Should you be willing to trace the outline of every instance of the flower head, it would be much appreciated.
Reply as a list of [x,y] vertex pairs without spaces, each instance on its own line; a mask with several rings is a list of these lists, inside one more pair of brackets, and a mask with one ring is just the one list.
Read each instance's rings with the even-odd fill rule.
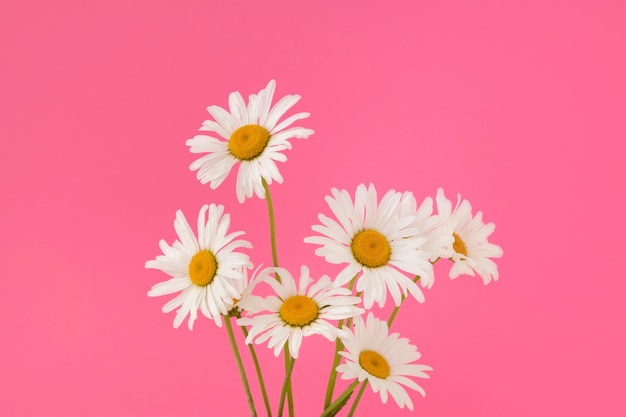
[[[447,228],[442,226],[438,216],[433,213],[433,199],[427,196],[419,207],[417,207],[417,202],[414,196],[411,192],[405,192],[402,197],[400,204],[399,211],[401,216],[416,216],[412,226],[419,231],[418,235],[427,239],[420,249],[429,255],[431,263],[440,258],[449,258],[451,255],[451,246],[453,242],[453,238],[448,232]],[[434,280],[434,274],[421,276],[420,282],[423,287],[428,288],[432,287]]]
[[288,159],[281,151],[291,149],[290,138],[306,138],[314,133],[313,130],[301,127],[288,127],[296,121],[309,117],[309,113],[303,112],[292,115],[279,123],[279,119],[300,100],[300,95],[286,95],[271,107],[276,83],[272,79],[266,87],[257,94],[250,95],[247,106],[239,92],[232,92],[229,97],[229,111],[214,105],[206,108],[215,120],[205,120],[199,130],[217,133],[220,138],[206,135],[197,135],[186,142],[192,153],[208,153],[190,164],[190,170],[197,170],[197,177],[202,184],[210,183],[212,190],[221,184],[235,165],[239,164],[236,190],[239,203],[255,194],[260,198],[264,198],[263,178],[269,185],[274,180],[281,184],[283,180],[274,161],[284,162]]
[[[314,252],[331,263],[348,265],[337,275],[335,285],[343,285],[357,276],[356,290],[363,293],[365,309],[369,309],[375,301],[382,307],[385,303],[388,289],[396,305],[400,304],[403,294],[411,293],[420,303],[424,301],[423,294],[412,278],[418,275],[422,277],[430,277],[433,273],[432,266],[428,260],[432,254],[421,249],[427,240],[415,226],[416,217],[415,213],[409,214],[399,211],[403,194],[392,190],[386,192],[379,204],[375,187],[362,184],[357,187],[354,204],[347,190],[331,189],[332,196],[327,196],[326,200],[338,221],[331,219],[320,213],[318,217],[322,225],[315,225],[311,228],[324,236],[305,237],[304,242],[322,245]],[[411,278],[407,277],[403,272],[411,274]]]
[[485,224],[482,220],[482,212],[478,212],[473,217],[470,203],[466,200],[462,200],[459,193],[456,206],[453,211],[451,201],[445,197],[443,189],[439,188],[437,194],[436,199],[439,218],[443,227],[447,230],[448,235],[452,237],[452,242],[449,246],[450,258],[454,263],[449,274],[450,278],[455,278],[462,274],[474,276],[476,271],[482,278],[485,285],[494,280],[498,279],[497,265],[489,258],[497,258],[502,256],[503,252],[500,246],[488,242],[488,236],[492,234],[496,227],[493,223]]
[[[259,276],[251,286],[263,282],[268,283],[277,294],[266,298],[254,297],[246,297],[237,305],[246,311],[254,313],[270,311],[266,314],[257,314],[253,317],[243,317],[236,322],[240,325],[251,326],[246,342],[262,343],[269,339],[268,347],[274,349],[274,353],[277,357],[287,341],[292,358],[297,358],[303,337],[318,333],[332,341],[336,338],[337,329],[327,321],[350,318],[360,314],[364,311],[356,306],[360,299],[352,296],[348,288],[334,287],[329,276],[324,276],[312,285],[313,281],[306,266],[302,266],[298,287],[289,272],[282,268],[268,268],[261,272]],[[280,282],[271,273],[279,274]]]
[[180,292],[175,298],[165,304],[162,310],[166,313],[178,308],[173,327],[178,327],[189,314],[188,326],[191,330],[196,319],[198,310],[208,318],[213,319],[218,326],[222,325],[221,315],[227,314],[241,294],[241,287],[233,285],[232,280],[243,280],[243,268],[250,267],[248,255],[235,251],[241,247],[250,248],[251,244],[244,240],[233,240],[245,232],[226,233],[231,222],[229,215],[224,213],[224,206],[211,204],[202,206],[198,218],[198,232],[197,239],[182,212],[178,209],[174,225],[178,238],[170,247],[163,239],[158,243],[163,253],[152,260],[146,262],[145,267],[159,269],[171,276],[170,280],[156,284],[148,293],[149,296],[158,296]]
[[342,329],[340,336],[346,350],[339,353],[346,359],[345,363],[338,366],[337,370],[343,380],[348,380],[356,378],[360,381],[367,380],[375,393],[379,392],[383,403],[387,403],[388,393],[392,396],[400,408],[406,407],[413,411],[413,403],[402,385],[418,391],[424,396],[426,391],[406,376],[429,378],[425,371],[433,371],[430,366],[410,363],[419,359],[421,355],[415,346],[410,344],[407,338],[399,338],[399,333],[388,334],[387,324],[376,318],[369,312],[366,324],[360,316],[355,319],[354,331],[347,329]]

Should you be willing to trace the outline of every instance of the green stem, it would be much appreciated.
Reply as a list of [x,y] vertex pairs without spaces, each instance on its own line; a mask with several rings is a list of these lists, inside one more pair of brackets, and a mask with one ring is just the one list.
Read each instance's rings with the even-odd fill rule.
[[[324,405],[324,409],[328,408],[331,403],[337,376],[337,372],[336,369],[340,362],[341,358],[342,357],[338,354],[343,347],[340,337],[337,337],[335,342],[336,342],[335,350],[332,367],[329,377],[329,381],[327,387]],[[338,328],[341,328],[343,324],[343,320],[339,320]]]
[[[393,323],[401,305],[401,304],[397,306],[396,306],[392,312],[387,322],[388,327],[390,328],[392,324]],[[404,295],[402,301],[403,302],[404,300]]]
[[[286,388],[287,390],[287,397],[289,413],[290,417],[294,417],[294,412],[293,395],[291,379],[290,377]],[[285,343],[284,347],[283,347],[285,363],[285,372],[290,375],[291,371],[289,370],[290,362],[292,362],[291,368],[293,365],[293,361],[289,353],[288,343]],[[283,400],[280,404],[282,405]]]
[[[327,387],[325,398],[324,406],[325,410],[331,404],[337,377],[337,373],[336,369],[340,362],[341,358],[339,354],[340,350],[344,347],[339,337],[336,340],[335,352],[334,354],[332,368],[329,377],[329,381]],[[349,282],[348,289],[352,290],[356,276]],[[343,319],[338,322],[338,329],[342,328],[344,320]],[[352,322],[352,318],[349,318],[347,326],[349,327]],[[359,294],[357,292],[357,297]]]
[[242,360],[241,359],[233,331],[230,316],[225,318],[226,327],[228,332],[229,338],[235,357],[246,394],[247,399],[251,413],[252,417],[257,417],[257,415],[249,385],[246,375]]
[[[272,254],[273,266],[278,267],[279,266],[278,262],[276,244],[275,221],[272,201],[270,191],[267,183],[263,177],[262,182],[265,191],[265,195],[268,207],[269,220],[270,224],[270,233]],[[280,281],[279,277],[277,276],[278,281]]]
[[[279,266],[277,253],[276,242],[275,220],[272,200],[270,191],[266,180],[262,177],[262,182],[265,192],[265,197],[267,202],[270,228],[270,234],[273,265],[275,268]],[[290,417],[294,417],[293,410],[293,394],[290,380],[287,389],[287,396],[289,407]],[[284,348],[285,352],[285,371],[287,374],[287,370],[290,358],[287,349],[287,343]],[[275,276],[278,282],[281,282],[280,276],[277,272]]]
[[[285,397],[290,390],[289,388],[291,384],[291,375],[295,363],[295,359],[290,358],[286,371],[285,379],[284,380],[279,403],[278,417],[282,417],[284,407]],[[290,409],[290,415],[294,411]]]
[[348,415],[347,417],[351,417],[353,416],[355,411],[368,383],[366,379],[361,386],[359,392],[358,392],[356,397],[354,400]]
[[[248,345],[253,361],[256,371],[262,395],[266,410],[267,416],[270,417],[272,416],[271,409],[264,381],[257,356],[254,347],[252,343],[248,344]],[[242,332],[247,339],[248,333],[247,329],[245,326],[241,326]]]
[[[396,316],[399,310],[399,309],[406,298],[405,294],[404,296],[403,294],[400,304],[395,307],[391,314],[389,320],[388,318],[387,324],[388,328],[390,328],[395,319]],[[417,276],[412,280],[417,284],[418,280],[419,282],[420,277],[421,276]]]
[[335,409],[339,406],[346,401],[347,397],[352,393],[355,387],[359,384],[359,380],[355,380],[334,402],[327,407],[325,407],[324,411],[320,417],[328,417],[332,411],[337,411]]

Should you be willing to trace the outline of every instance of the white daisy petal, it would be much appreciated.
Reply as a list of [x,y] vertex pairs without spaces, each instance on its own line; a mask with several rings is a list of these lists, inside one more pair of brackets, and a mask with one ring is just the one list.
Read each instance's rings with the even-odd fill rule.
[[258,95],[254,94],[250,94],[247,109],[249,123],[254,124],[259,124],[259,113],[260,109],[259,107],[260,103]]
[[239,125],[237,121],[229,112],[222,108],[214,105],[207,107],[207,110],[215,120],[219,123],[229,136],[231,135],[234,130],[236,130]]
[[271,108],[271,103],[274,95],[276,84],[275,80],[270,80],[267,85],[265,89],[258,93],[259,107],[259,115],[258,124],[265,125],[269,113]]
[[176,215],[176,219],[174,223],[174,226],[181,243],[184,247],[185,253],[192,255],[198,251],[199,247],[196,239],[190,227],[181,210],[177,210]]
[[195,153],[212,152],[216,152],[221,151],[227,149],[227,146],[225,149],[225,142],[209,136],[203,135],[197,135],[190,139],[186,140],[186,145],[190,147],[190,152]]
[[168,302],[161,308],[164,313],[168,313],[181,306],[185,298],[185,297],[188,293],[188,291],[183,290],[183,292]]
[[232,167],[236,164],[236,160],[229,154],[224,152],[219,152],[206,155],[193,162],[189,168],[193,170],[198,169],[196,176],[202,184],[209,183],[211,189],[215,189],[221,184],[232,169]]
[[[202,126],[198,129],[201,131],[210,131],[218,133],[222,138],[227,139],[230,137],[230,131],[225,129],[218,123],[212,120],[207,120],[202,123]],[[189,143],[188,146],[190,146]]]
[[248,110],[243,98],[239,92],[232,92],[229,96],[229,106],[231,115],[237,120],[238,124],[242,125],[246,125],[250,123],[248,119]]
[[175,277],[167,281],[159,283],[154,285],[150,291],[148,292],[148,296],[152,297],[170,294],[175,293],[181,291],[188,286],[188,280],[186,277],[180,278]]
[[293,115],[287,118],[273,128],[270,133],[275,134],[273,133],[279,132],[294,123],[295,121],[305,119],[309,117],[310,117],[310,113],[306,112],[302,112]]
[[295,327],[291,332],[289,339],[289,350],[291,355],[294,359],[298,359],[298,354],[302,341],[303,335],[302,328]]
[[286,95],[278,101],[270,111],[264,125],[271,132],[280,118],[292,107],[302,98],[298,95]]
[[306,139],[315,132],[311,129],[308,129],[299,127],[295,127],[287,130],[281,131],[272,135],[272,145],[277,144],[279,145],[282,144],[284,145],[285,149],[291,149],[291,144],[286,140],[290,138]]

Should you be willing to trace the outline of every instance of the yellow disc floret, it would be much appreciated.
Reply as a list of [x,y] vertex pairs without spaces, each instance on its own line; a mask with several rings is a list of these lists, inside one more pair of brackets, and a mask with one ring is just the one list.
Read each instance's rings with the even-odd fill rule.
[[464,242],[460,237],[460,236],[455,233],[453,233],[454,240],[453,245],[453,247],[454,251],[464,256],[467,256],[467,250],[466,246]]
[[279,311],[280,318],[287,324],[293,327],[303,327],[316,320],[319,314],[319,308],[313,299],[303,295],[296,295],[288,298],[284,301]]
[[246,161],[252,160],[260,155],[268,144],[270,137],[270,133],[263,127],[259,125],[252,124],[241,126],[232,133],[228,143],[230,153],[238,159]]
[[359,362],[360,366],[370,374],[378,378],[382,379],[386,379],[390,374],[390,368],[388,363],[386,359],[378,353],[374,351],[370,350],[365,350],[360,353],[359,358]]
[[375,268],[386,265],[390,258],[391,252],[391,248],[385,236],[379,232],[374,230],[363,230],[354,237],[351,244],[353,254],[357,261],[366,267]]
[[217,261],[213,253],[207,250],[201,250],[194,255],[190,261],[188,271],[190,279],[195,285],[203,287],[209,285],[213,280],[216,274],[218,265],[217,266]]

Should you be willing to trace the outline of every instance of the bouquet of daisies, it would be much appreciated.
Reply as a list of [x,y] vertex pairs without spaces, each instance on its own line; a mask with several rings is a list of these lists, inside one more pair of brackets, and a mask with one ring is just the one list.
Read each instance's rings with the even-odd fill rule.
[[[207,109],[214,120],[203,121],[199,134],[186,142],[192,153],[205,154],[190,165],[200,181],[214,189],[220,185],[234,167],[238,166],[236,193],[240,204],[255,195],[267,201],[273,266],[257,270],[244,250],[253,246],[242,237],[243,231],[229,232],[230,218],[222,205],[204,205],[199,212],[195,232],[180,209],[176,214],[174,225],[178,238],[171,245],[162,239],[159,244],[162,254],[144,265],[162,271],[172,278],[151,287],[148,296],[178,294],[162,307],[165,314],[175,310],[174,327],[179,327],[185,319],[191,331],[199,312],[220,327],[225,324],[242,379],[251,414],[256,417],[257,411],[234,334],[233,321],[243,332],[252,357],[267,417],[273,413],[254,344],[266,344],[277,355],[284,354],[284,381],[274,416],[294,415],[291,376],[303,339],[317,333],[334,343],[334,354],[321,416],[334,416],[349,405],[348,416],[353,415],[367,386],[380,395],[383,404],[391,396],[400,408],[414,406],[405,388],[426,394],[413,378],[427,378],[431,367],[417,362],[421,356],[415,346],[389,329],[406,297],[425,302],[421,287],[430,288],[434,281],[433,264],[442,258],[452,261],[449,277],[478,274],[486,284],[498,278],[497,265],[490,259],[502,256],[501,247],[487,241],[496,226],[483,223],[481,211],[473,215],[470,203],[459,196],[455,207],[439,188],[434,200],[428,196],[419,204],[411,192],[388,191],[379,199],[374,185],[359,185],[353,194],[346,190],[332,189],[326,200],[332,215],[319,214],[319,224],[311,226],[316,235],[305,238],[305,242],[318,246],[314,253],[330,263],[345,266],[336,276],[312,277],[306,265],[296,272],[280,268],[276,251],[274,217],[269,184],[284,181],[275,163],[287,161],[283,151],[291,148],[290,138],[307,138],[314,133],[311,129],[292,125],[310,115],[303,111],[280,120],[301,98],[297,95],[287,95],[272,106],[275,84],[273,80],[257,94],[250,95],[246,104],[240,92],[230,93],[227,110],[215,105]],[[375,317],[371,310],[374,305],[385,307],[389,295],[395,307],[386,320]],[[335,394],[337,377],[351,382],[343,392]]]

